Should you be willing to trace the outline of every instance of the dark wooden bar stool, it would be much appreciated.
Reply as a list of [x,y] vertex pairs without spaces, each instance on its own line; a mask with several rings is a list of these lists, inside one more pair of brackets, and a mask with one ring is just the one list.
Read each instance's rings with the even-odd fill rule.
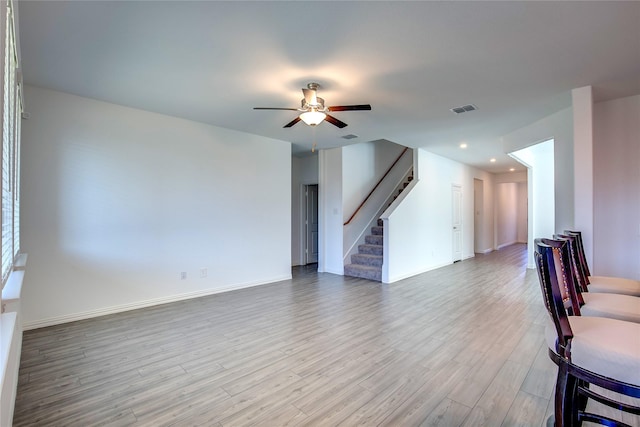
[[624,294],[591,292],[586,280],[586,276],[582,274],[578,258],[577,244],[575,236],[569,235],[557,235],[555,240],[542,239],[546,243],[557,248],[561,251],[566,251],[570,262],[563,266],[563,277],[558,280],[564,281],[566,286],[570,286],[575,289],[574,302],[576,306],[571,314],[593,317],[604,317],[640,323],[640,298]]
[[579,231],[565,230],[564,235],[575,237],[575,248],[578,259],[580,273],[584,278],[590,292],[599,293],[609,293],[629,295],[633,296],[640,297],[640,281],[632,279],[618,277],[604,276],[592,276],[587,263],[582,240],[582,233]]
[[607,318],[567,315],[578,305],[574,299],[576,294],[570,274],[565,281],[563,267],[569,265],[569,252],[564,247],[568,242],[555,240],[535,239],[535,260],[544,302],[551,319],[545,333],[550,358],[558,367],[554,403],[554,418],[549,420],[548,425],[562,426],[579,426],[586,421],[612,426],[628,426],[624,423],[599,413],[587,412],[587,403],[591,399],[613,408],[640,416],[640,406],[634,406],[604,395],[593,389],[594,385],[622,395],[640,398],[640,324]]

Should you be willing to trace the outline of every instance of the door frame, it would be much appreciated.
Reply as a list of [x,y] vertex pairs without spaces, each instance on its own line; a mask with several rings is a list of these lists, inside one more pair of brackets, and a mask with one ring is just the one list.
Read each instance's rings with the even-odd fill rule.
[[474,245],[473,243],[474,253],[485,253],[489,252],[482,246],[485,245],[484,238],[484,180],[474,177]]
[[[315,183],[309,183],[307,184],[302,184],[302,203],[303,207],[302,212],[301,231],[302,239],[302,244],[301,248],[302,254],[301,260],[303,261],[303,265],[319,262],[317,260],[309,262],[308,245],[308,222],[310,217],[310,213],[308,209],[308,188],[314,186],[318,188],[318,200],[319,198],[319,184]],[[319,218],[319,210],[318,203],[316,203],[316,217]],[[318,222],[318,228],[320,228],[319,220]]]
[[[463,260],[463,194],[462,185],[458,184],[452,183],[451,187],[452,205],[452,218],[451,216],[452,224],[451,230],[452,236],[452,261],[455,262]],[[455,220],[456,210],[456,202],[459,202],[458,210],[459,228],[458,230]],[[456,244],[457,244],[456,239],[459,232],[459,252],[455,252]],[[456,192],[459,193],[459,200],[456,200]],[[455,255],[459,253],[459,258]]]

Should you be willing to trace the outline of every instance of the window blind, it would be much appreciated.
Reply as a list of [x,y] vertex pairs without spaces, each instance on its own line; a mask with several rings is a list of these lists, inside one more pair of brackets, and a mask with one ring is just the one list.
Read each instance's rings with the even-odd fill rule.
[[1,271],[3,286],[10,273],[15,257],[19,250],[19,198],[18,183],[19,145],[18,141],[20,124],[19,120],[21,108],[16,75],[17,64],[17,55],[15,45],[15,32],[11,4],[8,0],[5,19],[4,55],[3,59],[2,112],[3,121],[2,126],[1,178],[0,182],[1,190]]

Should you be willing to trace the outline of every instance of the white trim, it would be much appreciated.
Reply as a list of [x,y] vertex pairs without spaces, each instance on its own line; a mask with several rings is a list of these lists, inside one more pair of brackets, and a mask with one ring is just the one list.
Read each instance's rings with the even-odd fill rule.
[[1,293],[1,313],[10,312],[16,312],[19,310],[21,290],[23,284],[25,271],[24,270],[12,271]]
[[518,242],[514,240],[515,241],[505,243],[498,245],[497,250],[499,250],[505,247],[510,246],[514,244],[520,243]]
[[14,262],[13,269],[13,271],[25,270],[27,261],[28,259],[28,254],[26,253],[19,253]]
[[452,262],[447,262],[445,263],[440,264],[424,269],[420,269],[420,270],[409,273],[403,275],[397,276],[386,282],[384,281],[382,282],[388,284],[405,279],[434,270],[440,268],[447,266],[452,265]]
[[288,275],[275,277],[266,281],[239,283],[221,287],[158,298],[110,307],[93,310],[67,315],[59,316],[32,322],[28,322],[23,325],[23,330],[29,330],[97,317],[143,308],[211,295],[257,286],[260,286],[291,279],[291,274]]
[[18,375],[22,342],[22,332],[19,325],[20,320],[17,312],[9,312],[0,315],[0,406],[0,426],[11,426],[14,412],[17,391]]

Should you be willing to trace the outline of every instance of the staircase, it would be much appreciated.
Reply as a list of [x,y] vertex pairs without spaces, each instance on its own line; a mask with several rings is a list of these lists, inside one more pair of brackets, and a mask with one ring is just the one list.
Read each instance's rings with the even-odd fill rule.
[[[383,250],[383,236],[384,232],[382,219],[377,219],[377,225],[371,228],[371,234],[365,236],[365,243],[358,246],[358,253],[351,255],[351,264],[345,265],[344,270],[344,276],[356,277],[381,282],[382,278]],[[413,179],[413,175],[409,176],[387,207],[396,199],[409,184]]]
[[383,220],[377,219],[377,225],[372,227],[370,235],[365,236],[365,244],[358,245],[358,253],[351,255],[351,260],[352,264],[349,264],[344,267],[344,275],[349,276],[363,278],[376,281],[381,282],[382,278],[383,246]]

